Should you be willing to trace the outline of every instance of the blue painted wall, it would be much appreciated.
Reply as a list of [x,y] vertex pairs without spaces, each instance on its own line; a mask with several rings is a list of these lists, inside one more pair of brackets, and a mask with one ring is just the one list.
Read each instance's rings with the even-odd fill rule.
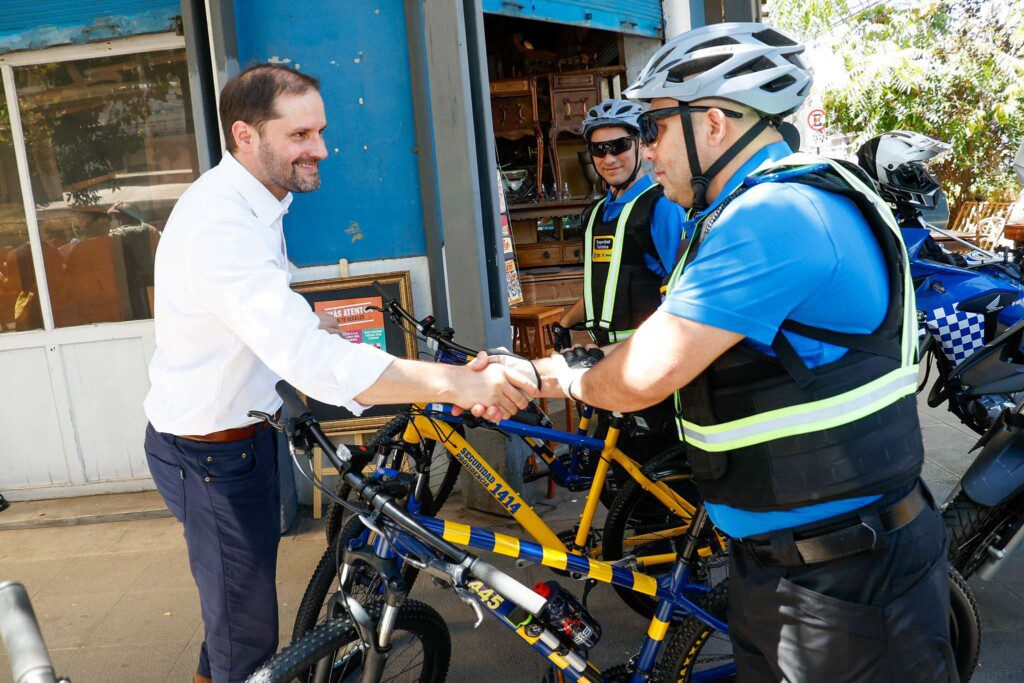
[[662,0],[483,0],[483,8],[485,12],[565,23],[651,37],[663,37]]
[[175,25],[174,17],[182,15],[179,0],[3,0],[0,4],[0,53],[18,50],[37,49],[61,44],[82,43],[119,37],[172,30]]
[[321,163],[322,188],[316,192],[296,196],[284,223],[290,259],[298,266],[332,264],[343,258],[355,261],[418,255],[426,253],[420,192],[404,12],[401,0],[338,0],[301,3],[272,0],[234,0],[240,66],[259,61],[280,60],[320,79],[327,113],[327,145],[330,156]]

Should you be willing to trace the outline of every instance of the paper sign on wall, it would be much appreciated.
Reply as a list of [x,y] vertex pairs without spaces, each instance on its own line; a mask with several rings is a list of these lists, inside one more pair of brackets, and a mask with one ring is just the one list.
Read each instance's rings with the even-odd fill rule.
[[382,301],[380,297],[367,297],[367,298],[324,301],[318,301],[314,303],[314,310],[319,313],[327,313],[338,319],[342,337],[353,343],[366,343],[386,351],[386,344],[383,312],[374,310],[367,310],[368,306],[382,307]]

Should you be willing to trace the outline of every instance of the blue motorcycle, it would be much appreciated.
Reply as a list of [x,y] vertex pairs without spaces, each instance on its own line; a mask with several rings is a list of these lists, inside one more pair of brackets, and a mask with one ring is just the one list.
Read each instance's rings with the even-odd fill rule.
[[1004,409],[1012,407],[1020,397],[1013,394],[967,394],[952,378],[956,367],[996,338],[1000,332],[1024,319],[1024,275],[1017,264],[1003,255],[985,251],[965,242],[971,251],[963,255],[943,249],[932,236],[935,229],[918,215],[899,218],[903,237],[907,247],[917,302],[919,329],[919,353],[924,373],[920,388],[924,389],[934,368],[937,375],[927,398],[928,405],[934,408],[946,403],[949,410],[974,431],[984,434]]
[[932,237],[934,229],[919,216],[898,217],[908,251],[917,299],[920,356],[924,374],[920,389],[926,388],[932,368],[938,373],[926,400],[932,408],[946,403],[949,410],[981,436],[973,451],[981,450],[943,507],[943,519],[950,539],[949,562],[966,579],[976,574],[985,579],[992,578],[1006,558],[1024,541],[1024,323],[1024,280],[1019,266],[1004,255],[973,249],[963,256],[943,249]]

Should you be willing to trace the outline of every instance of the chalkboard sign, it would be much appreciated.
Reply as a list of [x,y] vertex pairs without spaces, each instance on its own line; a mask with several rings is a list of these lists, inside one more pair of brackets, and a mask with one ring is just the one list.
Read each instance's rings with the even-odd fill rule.
[[[414,334],[386,318],[380,311],[367,310],[368,306],[381,306],[381,296],[371,284],[378,281],[390,298],[396,300],[408,311],[412,311],[411,283],[409,271],[303,282],[292,285],[292,289],[303,296],[315,312],[326,312],[338,318],[343,337],[355,343],[370,343],[398,357],[415,358],[417,349]],[[322,403],[306,396],[306,402],[327,434],[340,434],[370,431],[384,425],[405,406],[399,405],[382,405],[372,406],[357,417],[345,408]]]

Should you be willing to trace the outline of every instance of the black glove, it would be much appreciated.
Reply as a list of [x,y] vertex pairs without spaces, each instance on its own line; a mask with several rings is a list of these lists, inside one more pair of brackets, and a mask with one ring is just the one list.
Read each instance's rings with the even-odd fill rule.
[[562,352],[562,354],[570,368],[591,368],[604,358],[604,353],[600,348],[594,347],[587,349],[582,347],[578,347]]
[[550,326],[553,336],[554,349],[558,352],[560,352],[572,346],[572,342],[570,329],[562,326],[558,322]]

